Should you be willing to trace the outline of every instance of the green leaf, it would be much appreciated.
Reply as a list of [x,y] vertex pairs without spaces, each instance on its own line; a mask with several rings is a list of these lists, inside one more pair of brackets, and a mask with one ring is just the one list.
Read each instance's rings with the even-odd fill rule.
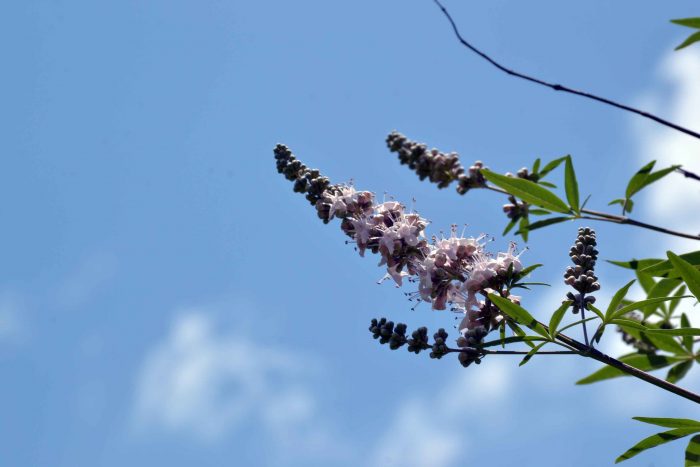
[[669,307],[669,314],[673,314],[673,313],[677,307],[680,302],[681,297],[685,295],[687,288],[684,284],[674,293],[674,298],[678,296],[678,299],[675,299],[670,302]]
[[556,189],[557,187],[558,186],[550,182],[544,181],[543,182],[542,180],[537,183],[540,185],[542,185],[551,188]]
[[[678,362],[686,360],[686,357],[664,356],[660,355],[635,353],[618,359],[622,362],[644,371],[654,370],[666,367]],[[627,373],[610,366],[605,366],[588,376],[576,382],[577,385],[589,384],[600,381],[627,375]]]
[[648,334],[674,336],[700,336],[700,329],[696,328],[678,328],[674,329],[649,329],[646,331]]
[[650,174],[645,181],[643,188],[657,181],[681,167],[681,165],[674,165],[667,168],[659,170]]
[[686,449],[685,454],[685,467],[696,467],[700,466],[700,435],[695,435],[697,436],[692,437]]
[[534,163],[532,169],[532,173],[537,175],[541,164],[541,159],[539,158],[537,158]]
[[565,191],[570,207],[578,214],[580,213],[579,200],[579,190],[577,181],[572,161],[571,156],[567,154],[565,164]]
[[525,332],[518,325],[518,324],[511,320],[506,320],[506,323],[511,330],[519,337],[524,337],[523,342],[529,346],[529,347],[534,348],[535,344],[534,344],[528,339],[536,336],[527,336]]
[[676,19],[670,21],[675,24],[692,28],[700,29],[700,17],[692,17],[690,18]]
[[[642,272],[653,275],[657,275],[647,271],[646,269],[665,261],[661,259],[651,258],[638,260],[634,259],[629,261],[616,261],[606,260],[610,263],[623,268],[635,270],[642,270]],[[673,269],[669,262],[669,269]]]
[[652,276],[641,272],[642,271],[638,270],[634,272],[636,276],[640,285],[644,291],[644,292],[648,294],[655,284],[655,282]]
[[652,171],[656,161],[652,161],[641,168],[630,180],[627,186],[625,196],[627,199],[631,198],[634,194],[640,190],[645,186],[645,182],[647,178]]
[[504,344],[507,344],[523,342],[527,343],[536,342],[542,341],[547,339],[536,336],[510,336],[512,337],[507,337],[503,340],[499,339],[486,342],[478,345],[479,348],[483,348],[496,346]]
[[569,213],[570,209],[563,201],[550,191],[529,180],[513,177],[509,177],[498,174],[486,169],[482,169],[481,172],[487,180],[493,183],[513,195],[518,197],[527,202],[556,212]]
[[507,299],[493,293],[489,293],[488,296],[491,301],[504,313],[517,322],[536,332],[546,338],[550,337],[547,330],[525,309]]
[[542,266],[544,266],[542,264],[538,263],[539,264],[534,264],[527,267],[523,269],[517,274],[518,278],[523,278],[527,276],[532,272]]
[[601,310],[600,310],[590,303],[587,304],[587,309],[593,312],[603,321],[605,321],[605,317]]
[[676,255],[672,252],[668,250],[667,255],[674,268],[682,277],[691,293],[700,301],[700,272],[693,265]]
[[693,364],[693,360],[692,359],[677,364],[670,369],[665,380],[674,384],[681,380],[689,371]]
[[647,341],[659,349],[672,353],[678,356],[687,355],[691,354],[676,340],[675,336],[671,336],[662,334],[656,334],[645,332],[640,335],[640,339]]
[[613,200],[607,204],[609,206],[616,204],[619,204],[623,206],[624,206],[626,200],[622,198],[618,198],[618,199]]
[[499,336],[502,348],[505,348],[506,344],[505,339],[506,341],[506,329],[505,322],[501,322],[499,328]]
[[595,317],[591,317],[576,321],[565,326],[559,330],[559,334],[566,330],[577,325],[596,319],[598,319],[598,317],[594,316]]
[[[612,317],[617,318],[624,316],[628,312],[643,308],[648,305],[659,303],[677,299],[674,297],[656,297],[658,298],[647,299],[632,303],[628,305],[621,308],[614,313]],[[682,298],[687,298],[691,296],[686,296]]]
[[551,212],[545,209],[532,208],[527,210],[530,215],[540,216],[543,215],[547,215],[551,214]]
[[524,241],[524,242],[528,242],[529,229],[528,218],[523,216],[520,220],[519,225],[519,229],[517,233],[517,234],[521,235]]
[[[530,231],[538,229],[547,226],[555,224],[574,219],[574,217],[570,216],[563,216],[559,217],[554,217],[541,220],[527,225],[527,230]],[[519,231],[515,233],[520,233]]]
[[[674,267],[670,260],[659,260],[654,263],[649,262],[652,260],[640,260],[645,262],[637,268],[632,269],[640,269],[643,273],[659,277],[669,275],[669,272],[674,270]],[[680,258],[694,266],[700,266],[700,251],[695,251],[679,255]],[[678,278],[678,275],[674,276]]]
[[[688,351],[688,352],[692,353],[694,344],[694,341],[691,335],[687,335],[682,338],[683,345]],[[687,316],[684,312],[681,316],[681,328],[691,328],[690,323]]]
[[676,440],[697,432],[700,431],[700,427],[696,427],[694,428],[678,428],[656,434],[644,439],[631,448],[616,459],[615,464],[631,458],[644,451],[668,442]]
[[693,44],[699,41],[700,41],[700,31],[697,32],[691,35],[682,43],[673,50],[680,50]]
[[556,331],[563,317],[566,312],[570,307],[573,302],[568,300],[561,303],[563,304],[553,313],[549,323],[549,332],[552,339],[556,338],[557,333]]
[[700,428],[700,421],[690,419],[668,418],[639,417],[633,417],[633,419],[641,422],[663,427],[672,428],[687,428],[696,427]]
[[530,350],[530,352],[523,358],[519,364],[519,366],[522,366],[526,364],[537,352],[541,348],[546,344],[549,342],[542,342]]
[[[653,286],[648,293],[648,298],[667,297],[676,288],[680,285],[681,281],[678,279],[673,279],[663,278]],[[656,311],[659,306],[658,304],[653,304],[644,308],[643,311],[644,317],[646,318]]]
[[551,161],[547,164],[545,166],[539,173],[540,177],[543,177],[553,170],[557,168],[560,164],[566,160],[566,157],[562,157]]
[[648,328],[637,321],[626,319],[621,318],[617,318],[610,321],[610,324],[615,324],[624,328],[630,328],[641,331],[646,332]]
[[512,219],[505,228],[502,234],[502,236],[504,236],[508,234],[516,224],[517,223],[517,219]]
[[635,280],[632,280],[625,285],[616,292],[611,300],[607,309],[605,313],[605,317],[604,322],[612,319],[615,312],[629,290],[630,287],[634,284]]

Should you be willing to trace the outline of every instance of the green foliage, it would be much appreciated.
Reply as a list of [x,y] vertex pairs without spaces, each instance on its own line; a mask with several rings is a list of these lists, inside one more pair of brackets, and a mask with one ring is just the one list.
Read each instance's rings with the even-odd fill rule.
[[527,310],[505,298],[491,292],[488,296],[491,301],[505,314],[516,322],[521,324],[536,332],[547,339],[549,339],[549,334],[543,325],[538,322]]
[[579,199],[579,189],[572,161],[571,156],[567,154],[565,161],[565,190],[570,207],[577,215],[580,214]]
[[[700,432],[700,422],[695,420],[687,419],[669,418],[633,417],[634,420],[661,427],[671,428],[671,430],[661,432],[646,438],[639,442],[616,459],[616,463],[629,459],[644,451],[666,443],[678,439]],[[700,465],[700,435],[692,437],[685,452],[685,467]]]
[[562,200],[549,190],[529,180],[501,175],[486,169],[482,169],[482,173],[486,179],[495,185],[531,204],[542,207],[551,211],[563,213],[570,213],[570,208]]
[[[666,356],[651,354],[643,354],[635,353],[618,358],[622,362],[639,369],[645,371],[655,370],[670,366],[681,361],[687,360],[687,357]],[[622,376],[628,375],[622,371],[610,366],[605,366],[588,376],[576,382],[577,385],[584,385]]]
[[634,204],[631,198],[638,192],[672,172],[681,166],[675,165],[652,173],[652,171],[657,161],[652,161],[644,166],[635,173],[629,181],[625,193],[625,197],[611,201],[608,205],[619,204],[622,206],[622,215],[628,212],[632,212]]
[[694,265],[668,250],[667,254],[669,259],[675,270],[683,279],[691,293],[700,301],[700,271],[694,267]]
[[700,466],[700,435],[695,435],[697,436],[692,437],[686,449],[685,454],[685,467],[696,467]]
[[567,310],[571,307],[572,301],[568,300],[563,302],[561,306],[553,313],[549,323],[549,332],[552,339],[556,338],[557,333],[557,329],[563,317]]
[[[700,17],[695,17],[691,18],[671,20],[672,23],[679,25],[696,29],[700,29]],[[699,41],[700,41],[700,31],[697,31],[689,36],[685,41],[675,48],[675,50],[679,50],[689,46]]]

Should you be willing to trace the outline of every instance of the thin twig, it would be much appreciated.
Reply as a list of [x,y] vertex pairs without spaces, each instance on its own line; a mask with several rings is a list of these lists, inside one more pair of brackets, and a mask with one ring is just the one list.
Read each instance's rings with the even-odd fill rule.
[[[477,348],[467,347],[458,349],[448,348],[447,353],[470,353],[484,355],[498,354],[505,355],[526,355],[530,353],[530,351],[489,350]],[[564,355],[581,354],[578,351],[538,351],[536,355]]]
[[684,177],[693,179],[699,181],[700,181],[700,176],[690,171],[681,168],[677,168],[676,171],[681,174],[685,176]]
[[586,92],[577,90],[558,84],[550,83],[534,77],[526,75],[508,68],[497,62],[488,55],[475,47],[464,38],[457,27],[455,22],[448,11],[439,0],[434,1],[449,21],[456,36],[461,44],[485,60],[498,69],[512,76],[559,91],[576,95],[600,102],[641,116],[691,136],[700,140],[700,133],[691,130],[661,118],[653,114]]
[[[608,222],[619,224],[626,224],[678,237],[696,240],[700,240],[700,235],[696,235],[680,232],[639,221],[623,216],[585,209],[581,209],[581,213],[589,214],[578,216],[578,218],[583,219]],[[486,189],[503,194],[510,195],[507,191],[493,186],[485,186]]]

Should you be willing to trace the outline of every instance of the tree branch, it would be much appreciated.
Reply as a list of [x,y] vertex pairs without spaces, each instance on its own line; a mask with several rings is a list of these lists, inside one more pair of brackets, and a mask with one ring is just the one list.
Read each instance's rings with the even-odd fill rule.
[[[578,218],[583,219],[600,221],[630,225],[658,232],[674,236],[694,240],[700,240],[700,235],[696,235],[680,232],[639,221],[623,216],[585,209],[581,209],[580,212],[588,215],[578,216]],[[498,193],[509,195],[511,194],[506,191],[497,187],[487,185],[485,188]]]
[[661,118],[648,112],[613,101],[587,92],[576,90],[560,84],[550,83],[542,80],[516,71],[508,68],[497,62],[488,55],[475,47],[464,38],[457,27],[455,22],[448,11],[439,0],[433,0],[443,13],[450,23],[455,35],[462,45],[485,60],[498,69],[512,76],[555,90],[583,97],[609,105],[641,116],[678,131],[686,134],[695,138],[700,139],[700,133],[691,130]]

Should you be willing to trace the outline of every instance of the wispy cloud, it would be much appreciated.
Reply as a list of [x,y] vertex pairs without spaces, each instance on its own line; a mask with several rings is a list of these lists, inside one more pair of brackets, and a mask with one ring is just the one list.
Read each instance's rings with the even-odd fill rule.
[[[696,130],[700,129],[700,58],[700,51],[689,49],[681,52],[670,53],[661,61],[658,72],[660,79],[642,98],[654,111],[682,125]],[[649,187],[639,204],[645,215],[656,223],[692,233],[700,233],[700,183],[693,180],[685,180],[679,175],[673,174]],[[639,161],[640,165],[656,159],[658,167],[664,167],[674,164],[681,164],[687,169],[700,174],[700,141],[681,133],[649,124],[636,121],[636,138],[639,143]],[[666,249],[688,250],[697,248],[697,242],[667,237],[654,252],[663,254]]]
[[252,424],[263,428],[272,442],[271,455],[280,456],[281,462],[290,456],[302,455],[321,458],[347,451],[318,414],[318,396],[311,390],[313,375],[309,372],[310,360],[287,349],[281,350],[256,342],[245,336],[219,331],[212,315],[193,309],[175,318],[168,336],[151,350],[145,359],[138,378],[134,414],[135,429],[142,434],[151,431],[187,434],[200,441],[216,442],[227,436],[234,436],[237,430]]
[[[506,367],[507,362],[494,360],[477,368],[470,368],[462,372],[456,379],[445,385],[430,398],[408,397],[400,403],[392,421],[375,448],[368,463],[378,466],[426,466],[441,467],[453,465],[469,450],[470,439],[467,434],[467,415],[477,418],[484,415],[487,409],[504,401],[510,387],[510,370]],[[493,415],[488,418],[493,421],[499,417]]]

